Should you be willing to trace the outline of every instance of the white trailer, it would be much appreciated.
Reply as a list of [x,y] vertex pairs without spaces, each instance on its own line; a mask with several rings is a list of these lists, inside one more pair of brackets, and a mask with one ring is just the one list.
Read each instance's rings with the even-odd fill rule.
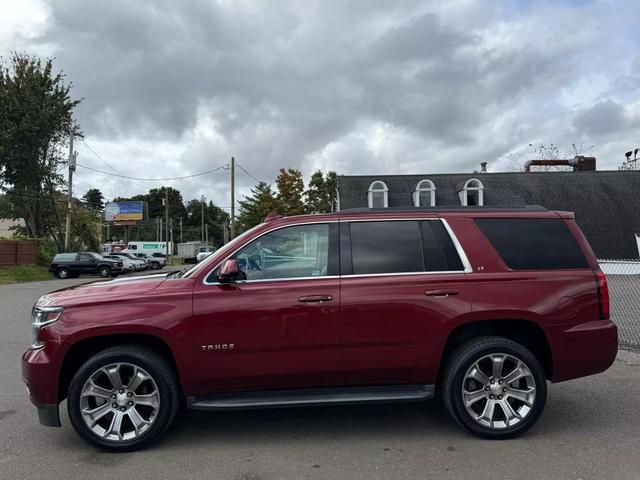
[[188,242],[180,243],[177,246],[177,254],[179,258],[181,258],[184,263],[195,262],[197,255],[206,245],[204,242],[196,241],[192,241]]

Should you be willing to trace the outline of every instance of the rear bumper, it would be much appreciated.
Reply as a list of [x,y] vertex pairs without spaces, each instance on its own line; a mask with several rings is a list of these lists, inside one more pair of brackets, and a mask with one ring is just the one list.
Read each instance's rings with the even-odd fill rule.
[[618,346],[618,339],[617,328],[613,322],[606,320],[604,321],[594,321],[573,325],[555,325],[546,328],[552,351],[553,369],[552,382],[558,382],[586,376],[602,372],[609,368],[616,358]]

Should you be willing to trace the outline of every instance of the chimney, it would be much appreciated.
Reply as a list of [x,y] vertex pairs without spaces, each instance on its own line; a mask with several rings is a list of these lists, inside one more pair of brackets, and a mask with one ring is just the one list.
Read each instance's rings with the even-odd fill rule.
[[487,162],[485,161],[486,162],[481,162],[480,165],[481,166],[480,173],[487,173]]
[[[531,166],[569,166],[573,167],[573,171],[596,171],[596,157],[576,156],[572,159],[541,159],[529,160],[525,162],[524,169],[525,172],[530,172]],[[630,156],[632,152],[628,152]]]

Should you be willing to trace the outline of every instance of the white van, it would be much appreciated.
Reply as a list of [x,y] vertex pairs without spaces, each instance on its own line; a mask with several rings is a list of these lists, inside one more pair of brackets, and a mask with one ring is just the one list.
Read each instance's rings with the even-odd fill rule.
[[[167,242],[139,241],[135,242],[128,242],[127,247],[122,253],[147,253],[151,254],[158,253],[165,255],[167,251]],[[169,245],[169,253],[172,254],[173,252],[173,243],[168,241]]]

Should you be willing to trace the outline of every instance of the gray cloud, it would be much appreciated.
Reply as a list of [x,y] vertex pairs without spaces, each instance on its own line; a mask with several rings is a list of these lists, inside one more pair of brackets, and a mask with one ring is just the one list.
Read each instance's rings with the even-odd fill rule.
[[[224,163],[232,154],[256,176],[271,181],[283,165],[304,168],[307,178],[314,167],[334,168],[343,173],[471,171],[483,160],[494,162],[496,157],[519,151],[530,142],[596,144],[608,155],[629,138],[608,140],[605,146],[589,139],[623,127],[624,107],[640,100],[632,87],[639,63],[610,59],[609,48],[621,38],[613,26],[637,17],[638,6],[629,1],[613,10],[604,3],[542,3],[535,9],[507,8],[497,2],[454,2],[438,3],[399,1],[310,2],[194,1],[187,4],[165,0],[150,2],[57,0],[50,3],[47,30],[30,41],[32,51],[54,46],[58,65],[75,84],[74,93],[85,98],[77,114],[89,141],[120,171],[127,173],[132,165],[161,177],[196,172]],[[177,184],[187,197],[205,194],[225,206],[227,174],[222,173]],[[87,180],[121,194],[133,194],[139,186],[84,171]],[[606,75],[604,91],[581,87],[580,80]],[[88,165],[105,168],[90,152],[80,152]],[[239,174],[241,192],[247,192],[254,180]],[[600,166],[615,167],[612,160],[601,159]]]
[[622,106],[613,100],[605,100],[578,114],[574,119],[574,126],[578,129],[589,135],[596,136],[607,134],[620,130],[624,125],[625,121],[624,112]]

